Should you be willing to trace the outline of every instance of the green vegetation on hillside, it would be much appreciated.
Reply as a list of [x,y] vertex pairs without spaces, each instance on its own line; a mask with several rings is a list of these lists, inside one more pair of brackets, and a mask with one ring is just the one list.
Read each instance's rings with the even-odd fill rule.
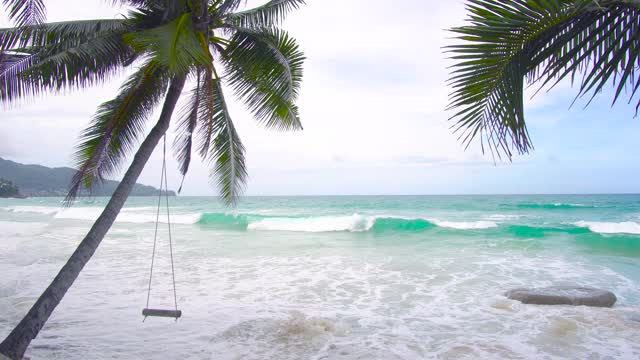
[[5,179],[0,178],[0,198],[11,198],[22,197],[19,190],[17,186],[15,186],[12,182]]
[[[7,160],[0,158],[0,177],[11,183],[20,189],[21,194],[25,196],[66,196],[72,178],[76,172],[74,169],[65,167],[59,168],[50,168],[39,165],[26,165]],[[92,196],[110,196],[118,185],[117,181],[106,180],[101,186],[94,189]],[[134,196],[154,196],[158,194],[158,189],[151,186],[136,184],[133,189],[131,195]],[[86,189],[82,194],[89,195],[89,193]],[[174,192],[170,190],[170,195],[175,196]]]

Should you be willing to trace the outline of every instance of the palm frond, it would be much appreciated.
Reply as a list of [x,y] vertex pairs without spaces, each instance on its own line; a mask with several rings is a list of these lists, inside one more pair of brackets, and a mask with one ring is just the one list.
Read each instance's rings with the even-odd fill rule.
[[187,10],[187,3],[192,0],[111,0],[112,5],[117,6],[135,7],[134,13],[141,13],[153,14],[154,19],[158,14],[162,15],[159,18],[159,22],[154,23],[155,26],[172,21]]
[[4,72],[6,68],[10,66],[20,59],[18,56],[7,53],[4,53],[0,52],[0,73]]
[[100,83],[118,72],[122,67],[130,64],[135,58],[131,48],[124,42],[119,34],[108,34],[104,36],[93,38],[79,44],[74,41],[54,44],[40,48],[28,48],[12,52],[4,52],[12,55],[11,63],[6,65],[0,73],[0,101],[7,103],[19,99],[40,94],[47,91],[60,91],[68,89],[75,89]]
[[230,205],[234,205],[245,188],[247,175],[244,153],[245,149],[239,137],[229,113],[223,91],[220,78],[213,77],[212,67],[207,70],[204,77],[199,108],[199,126],[198,130],[199,144],[199,153],[206,160],[214,163],[211,173],[211,177],[218,187],[223,200]]
[[75,154],[77,172],[73,178],[66,200],[69,204],[77,196],[79,191],[85,189],[91,190],[94,186],[100,183],[107,177],[115,174],[122,162],[133,149],[137,141],[144,133],[146,121],[164,95],[168,85],[169,77],[166,70],[152,63],[148,63],[143,66],[124,83],[117,97],[102,104],[99,108],[91,124],[82,133]]
[[296,104],[303,73],[304,56],[293,38],[289,37],[287,33],[281,30],[267,29],[256,30],[243,28],[235,28],[235,34],[230,40],[222,54],[221,59],[226,69],[225,79],[240,98],[244,100],[257,119],[268,127],[283,130],[293,130],[302,129]]
[[111,19],[107,20],[91,20],[69,21],[49,23],[33,26],[26,26],[0,29],[0,50],[10,50],[14,48],[38,48],[64,42],[70,42],[74,41],[78,43],[85,42],[90,39],[101,36],[107,33],[113,33],[124,34],[130,27],[128,21],[123,19]]
[[54,23],[5,29],[0,29],[0,51],[12,56],[10,61],[5,63],[0,72],[0,99],[4,103],[17,99],[38,94],[44,91],[75,88],[96,83],[105,79],[116,72],[119,67],[129,64],[133,59],[132,49],[122,40],[121,35],[131,28],[126,20],[86,20]]
[[640,64],[638,53],[640,46],[640,1],[548,0],[468,0],[469,25],[452,29],[460,43],[447,48],[455,62],[449,81],[454,90],[450,97],[449,109],[458,111],[450,118],[456,121],[454,127],[467,147],[473,139],[480,138],[483,148],[486,146],[499,157],[503,154],[510,158],[513,151],[522,154],[531,150],[532,146],[524,118],[523,90],[526,79],[529,84],[539,83],[542,87],[553,86],[563,79],[581,77],[578,97],[590,93],[595,97],[609,80],[618,85],[614,99],[614,104],[626,86],[629,90],[629,101],[635,97],[639,83],[635,70]]
[[187,74],[195,65],[205,65],[209,64],[211,60],[208,54],[203,47],[198,35],[193,30],[191,15],[188,13],[184,13],[178,18],[167,24],[150,29],[126,34],[123,38],[136,49],[139,53],[148,56],[159,65],[167,68],[173,73]]
[[154,7],[163,7],[167,5],[168,0],[111,0],[110,3],[114,6],[132,6],[145,8]]
[[211,14],[215,17],[219,17],[232,12],[238,9],[242,3],[246,3],[246,0],[212,0],[209,10]]
[[[185,105],[182,110],[181,118],[178,124],[178,134],[175,139],[174,144],[174,148],[175,156],[179,164],[179,170],[184,179],[189,169],[191,159],[193,144],[193,136],[197,126],[205,90],[205,81],[206,71],[201,68],[198,68],[195,75],[196,84],[191,91],[191,97]],[[180,186],[179,193],[182,187]]]
[[90,20],[59,22],[49,23],[33,26],[26,26],[0,29],[0,50],[11,50],[17,48],[32,48],[36,49],[54,44],[67,43],[74,43],[79,44],[94,38],[102,36],[106,34],[123,34],[130,29],[130,25],[128,21],[123,19],[110,19],[106,20]]
[[10,20],[12,20],[17,27],[42,24],[46,21],[46,9],[43,0],[3,0],[3,4],[8,13]]
[[272,27],[280,25],[291,11],[296,10],[305,4],[305,0],[272,0],[263,5],[252,9],[235,13],[231,13],[225,17],[225,21],[234,25],[247,28],[261,29],[267,27]]

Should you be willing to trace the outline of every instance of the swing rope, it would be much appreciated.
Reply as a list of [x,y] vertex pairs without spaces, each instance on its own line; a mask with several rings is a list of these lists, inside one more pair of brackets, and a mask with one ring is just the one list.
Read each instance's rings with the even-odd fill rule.
[[[166,134],[163,140],[163,158],[159,192],[153,246],[149,276],[148,289],[146,304],[146,308],[142,311],[144,316],[143,323],[147,316],[153,316],[146,313],[149,309],[152,279],[155,260],[155,256],[157,245],[159,222],[162,199],[162,192],[164,187],[165,192],[168,234],[170,255],[172,278],[174,301],[175,314],[179,314],[177,299],[176,283],[172,244],[171,225],[170,216],[167,174],[166,153]],[[176,315],[176,321],[179,315]]]

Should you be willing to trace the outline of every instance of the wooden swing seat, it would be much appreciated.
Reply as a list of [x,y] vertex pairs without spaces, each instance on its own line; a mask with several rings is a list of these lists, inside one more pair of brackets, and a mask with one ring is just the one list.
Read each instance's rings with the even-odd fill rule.
[[152,309],[146,308],[142,310],[142,315],[146,317],[164,317],[173,318],[177,319],[181,317],[182,313],[180,310],[172,310],[156,309]]

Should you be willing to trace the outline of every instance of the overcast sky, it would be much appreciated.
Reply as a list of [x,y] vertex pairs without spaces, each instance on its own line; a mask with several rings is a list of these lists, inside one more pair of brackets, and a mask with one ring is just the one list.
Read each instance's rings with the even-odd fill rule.
[[[451,42],[446,29],[461,24],[465,19],[464,1],[383,0],[308,0],[305,7],[289,16],[285,28],[296,38],[306,54],[305,75],[299,104],[304,128],[303,132],[281,133],[265,130],[255,123],[239,101],[231,100],[232,115],[246,148],[250,178],[247,195],[284,195],[530,193],[599,193],[639,191],[640,162],[638,158],[640,121],[634,117],[634,108],[623,101],[611,109],[611,91],[606,91],[586,110],[581,102],[569,109],[575,93],[567,84],[527,101],[526,116],[535,147],[535,153],[515,158],[513,163],[494,163],[489,155],[483,155],[478,145],[465,150],[449,130],[446,83],[448,62],[442,48]],[[20,162],[57,166],[70,166],[74,145],[82,128],[86,126],[100,103],[113,97],[124,76],[99,86],[70,94],[44,96],[0,112],[0,156]],[[48,0],[49,21],[117,17],[124,11],[99,0]],[[183,190],[186,195],[216,195],[216,190],[209,185],[208,168],[194,161]],[[158,186],[162,154],[156,150],[139,182]],[[175,162],[171,159],[169,181],[176,186],[180,179]],[[5,18],[0,18],[0,27],[9,26]],[[262,1],[249,1],[249,7]]]

